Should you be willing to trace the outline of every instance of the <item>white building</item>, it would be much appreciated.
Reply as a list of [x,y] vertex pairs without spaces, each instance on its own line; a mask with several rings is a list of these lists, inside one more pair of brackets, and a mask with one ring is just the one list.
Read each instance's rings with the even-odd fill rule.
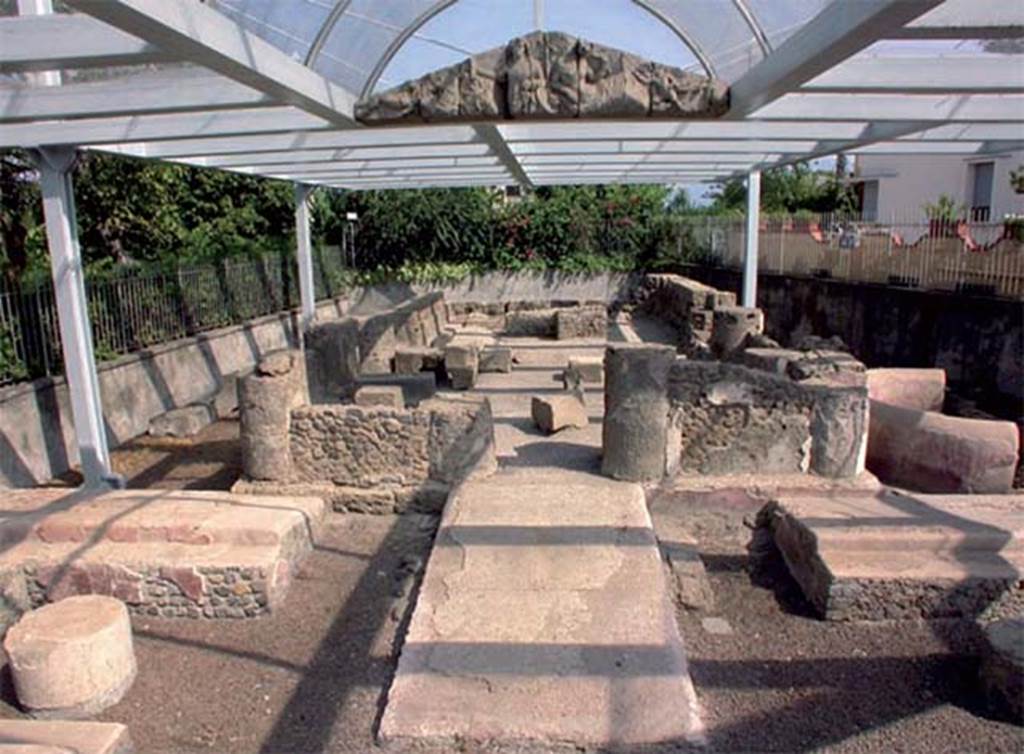
[[862,154],[857,156],[854,180],[863,199],[862,207],[865,219],[874,219],[884,222],[925,220],[925,204],[934,204],[943,195],[949,196],[975,222],[999,222],[1008,214],[1024,215],[1024,194],[1016,193],[1011,183],[1010,171],[1024,169],[1024,151],[1010,151],[996,154],[963,156],[931,154],[923,155]]

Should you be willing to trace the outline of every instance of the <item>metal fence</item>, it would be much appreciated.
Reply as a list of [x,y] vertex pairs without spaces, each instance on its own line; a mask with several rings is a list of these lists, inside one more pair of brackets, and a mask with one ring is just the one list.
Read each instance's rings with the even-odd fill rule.
[[[112,275],[88,276],[86,290],[97,360],[104,361],[148,347],[290,309],[299,306],[296,262],[290,255],[268,255],[260,258],[158,272],[135,269]],[[59,374],[63,367],[56,303],[51,282],[31,286],[16,286],[0,283],[0,385]],[[314,280],[318,300],[339,295],[345,290],[345,268],[340,249],[328,247],[314,250]]]
[[[888,222],[838,215],[762,217],[759,230],[759,269],[763,271],[956,292],[1024,298],[1024,221],[984,222],[950,219],[893,218]],[[679,250],[685,254],[726,267],[741,267],[745,250],[746,230],[743,218],[712,217],[686,218],[679,230]]]

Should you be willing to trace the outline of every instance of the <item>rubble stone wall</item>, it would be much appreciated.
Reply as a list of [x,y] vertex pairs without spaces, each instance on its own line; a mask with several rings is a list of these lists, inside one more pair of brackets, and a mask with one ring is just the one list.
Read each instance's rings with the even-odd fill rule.
[[737,473],[791,473],[810,472],[829,477],[851,477],[863,471],[867,432],[868,402],[866,388],[797,383],[781,376],[728,363],[678,360],[670,372],[668,385],[669,409],[669,432],[666,468],[667,473],[718,475]]
[[694,351],[702,344],[709,344],[712,339],[715,311],[736,306],[736,297],[734,293],[718,290],[695,280],[672,274],[646,275],[637,292],[638,304],[637,309],[642,313],[660,319],[678,330],[679,346],[687,353]]

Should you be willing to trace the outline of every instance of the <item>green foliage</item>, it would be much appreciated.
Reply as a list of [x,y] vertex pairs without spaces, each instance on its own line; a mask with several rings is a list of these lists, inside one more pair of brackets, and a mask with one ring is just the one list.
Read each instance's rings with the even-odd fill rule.
[[[854,208],[853,196],[848,187],[833,173],[814,171],[805,163],[797,163],[793,165],[767,171],[762,175],[761,196],[761,210],[767,214],[792,214],[802,211],[817,213],[838,212],[851,212]],[[721,185],[713,195],[713,210],[717,213],[741,213],[745,211],[747,194],[745,180],[735,179]]]
[[29,375],[28,369],[18,356],[10,333],[3,329],[0,333],[0,384],[28,379]]
[[41,200],[35,180],[34,168],[26,155],[18,150],[0,152],[0,273],[9,280],[19,279],[29,268],[31,259],[30,234],[41,222]]
[[928,219],[932,221],[953,222],[965,216],[966,212],[966,206],[962,204],[958,204],[953,198],[945,194],[941,194],[934,203],[925,203],[922,208]]
[[1015,193],[1024,194],[1024,163],[1015,169],[1011,169],[1009,173],[1011,187]]

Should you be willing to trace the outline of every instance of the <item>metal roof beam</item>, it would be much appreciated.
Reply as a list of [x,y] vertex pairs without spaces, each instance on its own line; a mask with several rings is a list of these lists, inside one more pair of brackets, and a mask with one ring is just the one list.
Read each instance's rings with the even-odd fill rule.
[[186,76],[161,72],[87,83],[65,84],[58,86],[22,86],[0,90],[0,122],[5,122],[138,115],[149,113],[173,113],[258,107],[275,104],[267,95],[214,74],[203,72]]
[[789,95],[757,112],[758,119],[805,119],[823,121],[873,120],[878,122],[893,121],[929,121],[934,124],[991,122],[1024,123],[1024,95],[943,95],[901,94],[820,94],[803,93]]
[[532,183],[530,178],[515,154],[509,146],[499,128],[493,125],[476,125],[474,130],[481,140],[491,148],[492,152],[505,167],[512,178],[523,188],[532,188]]
[[72,14],[51,14],[53,15],[0,17],[0,72],[7,73],[48,71],[58,69],[137,65],[166,62],[173,58],[155,46],[119,31],[88,16]]
[[[354,115],[355,95],[294,60],[279,49],[250,33],[220,13],[200,3],[183,0],[65,0],[73,8],[140,38],[177,57],[203,66],[232,80],[261,92],[281,104],[293,105],[342,127],[355,127]],[[174,97],[173,89],[166,94]]]
[[930,94],[1024,94],[1024,56],[1006,60],[990,55],[973,55],[956,55],[937,57],[861,57],[848,60],[804,85],[802,91],[818,93],[846,93],[869,94],[873,93]]
[[900,27],[939,5],[942,0],[857,0],[857,2],[833,2],[768,56],[744,74],[731,88],[731,106],[728,118],[739,119],[747,116],[799,87],[880,39],[891,29]]

